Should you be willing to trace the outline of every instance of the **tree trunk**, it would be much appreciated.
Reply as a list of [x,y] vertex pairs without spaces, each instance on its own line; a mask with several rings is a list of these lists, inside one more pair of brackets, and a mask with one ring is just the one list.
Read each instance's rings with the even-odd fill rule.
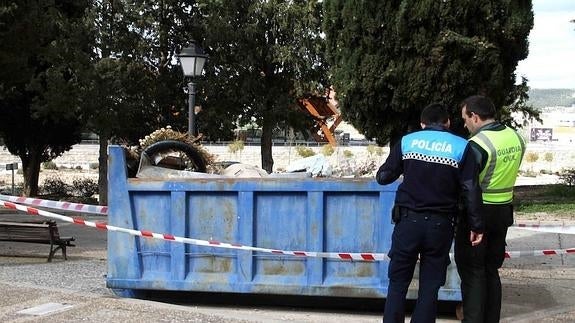
[[41,151],[36,151],[35,149],[31,149],[27,155],[28,156],[20,156],[22,163],[24,181],[22,195],[29,197],[34,197],[38,195],[38,188],[39,174],[41,162]]
[[108,205],[108,182],[107,177],[108,169],[107,158],[108,160],[107,149],[109,136],[106,134],[99,134],[99,155],[98,159],[99,173],[98,181],[99,193],[99,205]]
[[273,123],[271,121],[269,116],[264,116],[264,121],[262,127],[261,144],[261,148],[262,168],[269,173],[273,173],[273,165],[274,163],[272,155],[272,139]]

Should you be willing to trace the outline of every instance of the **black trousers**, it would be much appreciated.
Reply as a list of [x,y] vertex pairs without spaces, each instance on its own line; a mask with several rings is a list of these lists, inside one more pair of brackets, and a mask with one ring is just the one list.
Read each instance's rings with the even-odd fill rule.
[[415,266],[419,256],[420,262],[418,297],[413,314],[410,322],[435,322],[437,307],[438,289],[445,284],[447,267],[450,263],[449,252],[453,239],[453,215],[424,212],[417,212],[402,210],[401,221],[394,226],[391,249],[389,253],[390,261],[388,269],[389,284],[387,293],[383,322],[405,322],[405,300],[409,285],[413,277]]
[[496,205],[492,204],[484,204],[481,209],[485,219],[485,230],[483,240],[480,245],[472,247],[469,238],[470,230],[462,215],[456,229],[455,246],[455,259],[459,275],[461,279],[461,288],[463,299],[463,308],[464,318],[462,322],[487,322],[491,323],[499,322],[500,318],[502,291],[498,269],[502,266],[505,254],[507,229],[513,222],[513,208],[511,204]]

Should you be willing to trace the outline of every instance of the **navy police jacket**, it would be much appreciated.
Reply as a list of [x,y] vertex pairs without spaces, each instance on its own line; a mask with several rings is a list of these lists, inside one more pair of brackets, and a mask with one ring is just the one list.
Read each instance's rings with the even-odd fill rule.
[[417,211],[427,211],[450,214],[457,214],[460,200],[462,195],[467,209],[468,222],[472,231],[479,233],[483,232],[484,224],[479,212],[482,201],[481,192],[478,182],[478,164],[472,153],[468,141],[449,132],[442,127],[426,126],[426,128],[406,135],[402,138],[400,143],[393,146],[387,159],[377,172],[376,179],[378,183],[384,185],[393,182],[403,174],[403,181],[398,187],[395,200],[395,205]]

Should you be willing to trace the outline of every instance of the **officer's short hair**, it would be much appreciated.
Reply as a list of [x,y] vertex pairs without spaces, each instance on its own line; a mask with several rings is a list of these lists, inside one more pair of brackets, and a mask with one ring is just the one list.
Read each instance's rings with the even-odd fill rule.
[[437,103],[432,103],[424,108],[421,113],[420,118],[420,122],[427,125],[431,125],[434,124],[439,125],[443,125],[448,122],[449,118],[449,114],[446,108],[443,104]]
[[471,116],[472,112],[479,116],[481,120],[495,118],[496,112],[495,107],[492,101],[488,97],[480,95],[475,95],[467,98],[461,103],[461,108],[466,107],[466,112],[467,116]]

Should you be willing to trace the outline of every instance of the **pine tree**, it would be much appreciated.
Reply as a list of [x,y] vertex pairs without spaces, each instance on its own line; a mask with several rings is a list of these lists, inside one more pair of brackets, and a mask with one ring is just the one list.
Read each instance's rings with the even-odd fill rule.
[[0,6],[0,97],[0,133],[9,152],[20,157],[24,176],[23,194],[34,197],[38,191],[38,180],[41,163],[53,159],[69,149],[81,140],[82,120],[82,107],[89,81],[89,73],[92,48],[92,34],[86,22],[90,1],[4,1]]

